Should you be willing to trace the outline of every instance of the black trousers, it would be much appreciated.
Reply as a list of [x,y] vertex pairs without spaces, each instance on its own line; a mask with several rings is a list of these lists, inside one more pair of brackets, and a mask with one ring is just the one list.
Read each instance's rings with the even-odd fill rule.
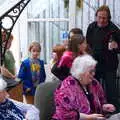
[[96,70],[96,73],[95,78],[101,83],[106,94],[107,99],[108,103],[114,104],[116,107],[119,105],[118,98],[119,95],[118,94],[119,89],[118,88],[118,81],[116,80],[118,80],[116,76],[117,74],[116,75],[117,70],[111,71],[107,71],[103,70],[106,68],[101,68],[101,71],[100,68]]

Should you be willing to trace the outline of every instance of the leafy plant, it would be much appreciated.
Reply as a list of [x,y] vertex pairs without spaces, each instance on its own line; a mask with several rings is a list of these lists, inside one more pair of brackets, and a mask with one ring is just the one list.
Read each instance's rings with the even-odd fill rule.
[[[79,9],[80,7],[81,9],[82,5],[83,0],[76,0],[76,5]],[[67,8],[69,7],[69,0],[64,0],[64,7]]]

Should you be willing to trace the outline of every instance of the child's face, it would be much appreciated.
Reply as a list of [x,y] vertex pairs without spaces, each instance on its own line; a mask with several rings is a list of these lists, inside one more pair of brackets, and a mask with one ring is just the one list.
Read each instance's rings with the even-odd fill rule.
[[33,46],[31,49],[31,56],[33,59],[37,59],[39,57],[40,53],[39,47]]
[[52,54],[52,58],[56,61],[58,58],[57,59],[57,55],[54,51]]

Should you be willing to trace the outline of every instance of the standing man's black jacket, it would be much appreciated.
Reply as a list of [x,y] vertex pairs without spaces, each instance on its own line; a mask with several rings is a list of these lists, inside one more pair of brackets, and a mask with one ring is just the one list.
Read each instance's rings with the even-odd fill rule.
[[[112,22],[108,22],[110,23],[105,27],[98,27],[96,22],[94,22],[90,24],[87,30],[87,34],[86,36],[87,42],[90,46],[92,50],[93,54],[93,57],[98,61],[98,65],[96,65],[100,67],[97,69],[104,69],[104,71],[112,71],[117,70],[118,64],[118,60],[117,53],[119,53],[120,51],[120,31],[118,27],[114,24]],[[118,49],[110,50],[108,50],[108,44],[111,34],[113,38],[118,44],[119,49],[118,47]]]

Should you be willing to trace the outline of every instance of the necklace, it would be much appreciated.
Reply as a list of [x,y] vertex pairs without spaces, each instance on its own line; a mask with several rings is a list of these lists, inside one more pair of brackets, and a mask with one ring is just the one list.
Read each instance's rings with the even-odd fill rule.
[[88,95],[89,94],[87,88],[85,87],[83,87],[83,89],[86,95]]

